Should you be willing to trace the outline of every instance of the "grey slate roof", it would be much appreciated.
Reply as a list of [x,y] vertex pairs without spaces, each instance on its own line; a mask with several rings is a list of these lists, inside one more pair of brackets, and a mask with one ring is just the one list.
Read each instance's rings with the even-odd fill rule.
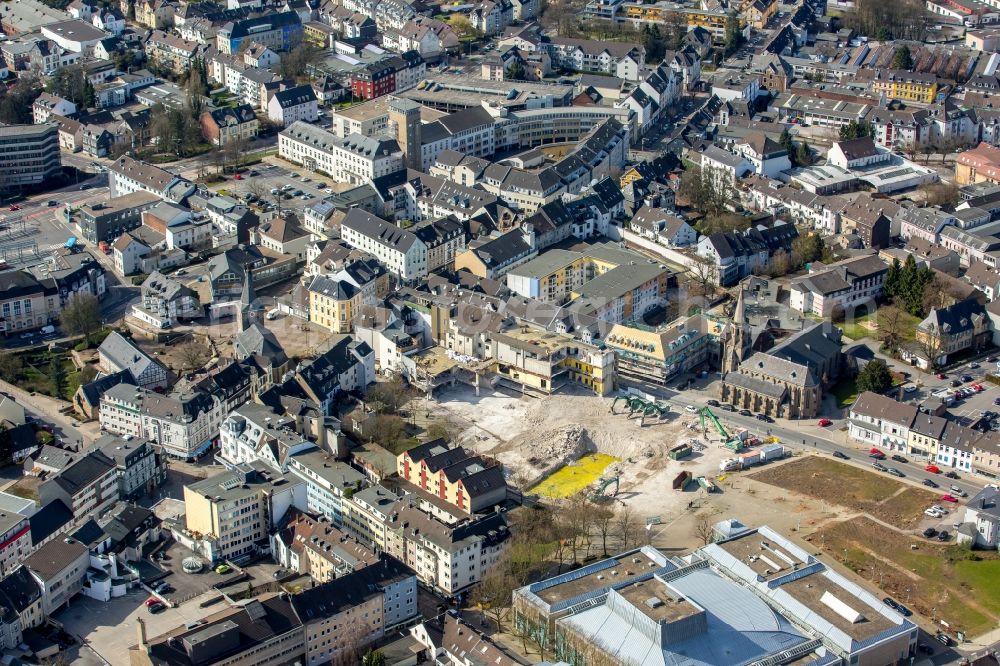
[[100,346],[98,350],[101,356],[107,358],[109,363],[117,370],[129,370],[134,378],[139,378],[151,366],[163,367],[140,349],[133,343],[115,331],[110,334]]

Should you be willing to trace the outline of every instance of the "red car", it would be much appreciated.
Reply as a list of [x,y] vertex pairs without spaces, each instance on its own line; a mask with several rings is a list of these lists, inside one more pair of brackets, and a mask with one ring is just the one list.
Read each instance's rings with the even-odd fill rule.
[[936,378],[941,379],[945,379],[947,376],[943,373],[937,373]]
[[883,460],[886,458],[886,454],[877,448],[871,448],[868,456],[879,460]]
[[940,500],[954,503],[958,503],[959,500],[953,496],[949,494],[946,494],[941,496]]
[[981,384],[975,384],[971,387],[977,392],[981,392],[985,389],[984,388]]
[[160,603],[161,603],[160,600],[154,597],[151,597],[144,602],[146,607],[150,607],[155,604]]
[[832,424],[831,420],[825,418],[821,418],[818,422],[819,427],[826,427],[831,425]]
[[19,211],[21,207],[19,205],[13,204],[9,206],[9,211],[13,212],[18,211]]
[[941,471],[937,466],[933,465],[928,465],[925,467],[925,471],[932,473],[937,474],[941,473]]
[[234,177],[235,180],[242,180],[242,178],[241,174],[237,173],[236,173]]

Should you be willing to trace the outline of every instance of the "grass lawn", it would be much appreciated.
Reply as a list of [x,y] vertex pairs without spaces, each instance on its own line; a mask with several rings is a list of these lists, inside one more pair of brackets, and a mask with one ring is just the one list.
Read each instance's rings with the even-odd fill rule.
[[845,335],[853,340],[857,340],[866,337],[875,337],[876,331],[866,325],[870,319],[870,315],[865,315],[854,320],[853,322],[840,324],[840,327]]
[[784,464],[772,466],[752,475],[755,480],[803,494],[833,504],[838,504],[870,515],[902,529],[914,528],[922,517],[922,511],[939,499],[940,493],[935,494],[903,483],[890,476],[879,474],[834,460],[815,456],[807,456]]
[[842,380],[833,386],[831,390],[837,401],[839,407],[847,407],[853,404],[857,397],[858,391],[854,377]]
[[946,621],[951,627],[950,633],[963,630],[968,636],[976,636],[995,627],[1000,616],[1000,556],[995,552],[972,552],[963,546],[943,544],[897,533],[867,519],[863,518],[834,524],[824,528],[809,538],[812,544],[821,547],[827,555],[871,581],[887,593],[927,617]]
[[[69,401],[80,385],[80,374],[74,365],[68,353],[62,352],[51,352],[47,350],[35,350],[24,353],[20,356],[23,363],[22,371],[14,383],[19,387],[28,392],[35,392]],[[55,395],[51,374],[53,357],[57,358],[62,368],[64,377],[60,393]]]

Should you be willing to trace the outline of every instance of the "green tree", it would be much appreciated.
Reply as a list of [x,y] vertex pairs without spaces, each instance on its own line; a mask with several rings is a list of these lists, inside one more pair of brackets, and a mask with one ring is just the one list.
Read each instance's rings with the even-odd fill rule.
[[790,157],[794,157],[796,152],[793,140],[789,130],[786,126],[779,137],[779,143],[787,152]]
[[902,265],[898,258],[894,258],[888,269],[884,282],[883,289],[884,293],[890,298],[894,298],[898,292],[902,271]]
[[362,666],[386,666],[386,659],[383,653],[378,650],[370,650],[365,655],[362,660]]
[[62,398],[65,381],[65,373],[59,356],[53,355],[50,360],[49,377],[51,384],[52,396],[58,398]]
[[870,123],[864,122],[858,122],[853,120],[841,127],[839,133],[841,140],[848,140],[858,138],[873,136],[873,131]]
[[646,52],[646,61],[653,63],[661,62],[667,50],[666,45],[660,30],[659,25],[655,24],[651,25],[644,23],[642,31],[643,45]]
[[811,151],[806,141],[802,141],[798,145],[796,149],[794,162],[799,166],[809,166],[812,162],[812,156]]
[[61,325],[64,331],[70,335],[82,335],[89,344],[91,335],[101,328],[101,315],[99,302],[95,296],[88,293],[73,296],[63,309],[60,318]]
[[525,68],[520,60],[515,60],[509,69],[505,77],[507,79],[517,81],[525,80],[526,76]]
[[811,232],[807,234],[798,236],[792,243],[791,248],[791,260],[794,268],[822,259],[826,248],[822,237],[817,233]]
[[744,43],[744,36],[741,27],[741,21],[737,12],[734,10],[727,15],[725,25],[725,52],[727,56],[732,55]]
[[0,353],[0,375],[11,383],[19,377],[23,368],[23,362],[20,357],[10,352]]
[[881,359],[873,359],[867,363],[859,373],[856,379],[856,385],[859,392],[869,391],[880,393],[892,386],[892,377],[885,361]]
[[83,106],[89,109],[96,107],[95,91],[94,87],[88,77],[85,82],[83,101]]
[[893,69],[909,71],[913,69],[913,60],[909,47],[904,45],[896,49],[890,66]]

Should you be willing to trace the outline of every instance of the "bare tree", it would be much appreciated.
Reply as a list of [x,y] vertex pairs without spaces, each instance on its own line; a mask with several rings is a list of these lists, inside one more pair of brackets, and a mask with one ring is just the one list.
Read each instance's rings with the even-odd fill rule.
[[628,505],[624,505],[618,512],[616,521],[617,535],[621,541],[623,551],[629,549],[629,544],[637,540],[639,528],[638,521],[633,509]]
[[714,262],[707,258],[695,256],[686,273],[689,291],[692,297],[710,298],[714,296],[718,282],[718,269]]
[[904,320],[902,311],[894,305],[880,307],[876,312],[876,319],[878,327],[878,337],[885,347],[891,350],[897,349],[902,337],[902,331]]
[[608,549],[608,539],[611,534],[615,517],[615,513],[608,507],[602,506],[597,506],[592,509],[594,523],[601,540],[602,556],[606,558],[609,554]]
[[483,613],[488,615],[494,621],[499,632],[504,632],[503,620],[511,605],[513,592],[519,585],[517,580],[511,575],[505,562],[500,561],[489,571],[473,590],[471,600]]
[[931,323],[926,330],[918,330],[916,337],[918,348],[925,358],[927,358],[931,369],[935,368],[942,351],[942,342],[940,333],[935,324]]
[[694,535],[704,546],[714,541],[714,527],[708,514],[702,514],[698,516],[693,529]]
[[197,341],[192,339],[177,347],[177,352],[178,358],[182,365],[182,370],[188,372],[196,370],[204,366],[208,359],[208,349]]

